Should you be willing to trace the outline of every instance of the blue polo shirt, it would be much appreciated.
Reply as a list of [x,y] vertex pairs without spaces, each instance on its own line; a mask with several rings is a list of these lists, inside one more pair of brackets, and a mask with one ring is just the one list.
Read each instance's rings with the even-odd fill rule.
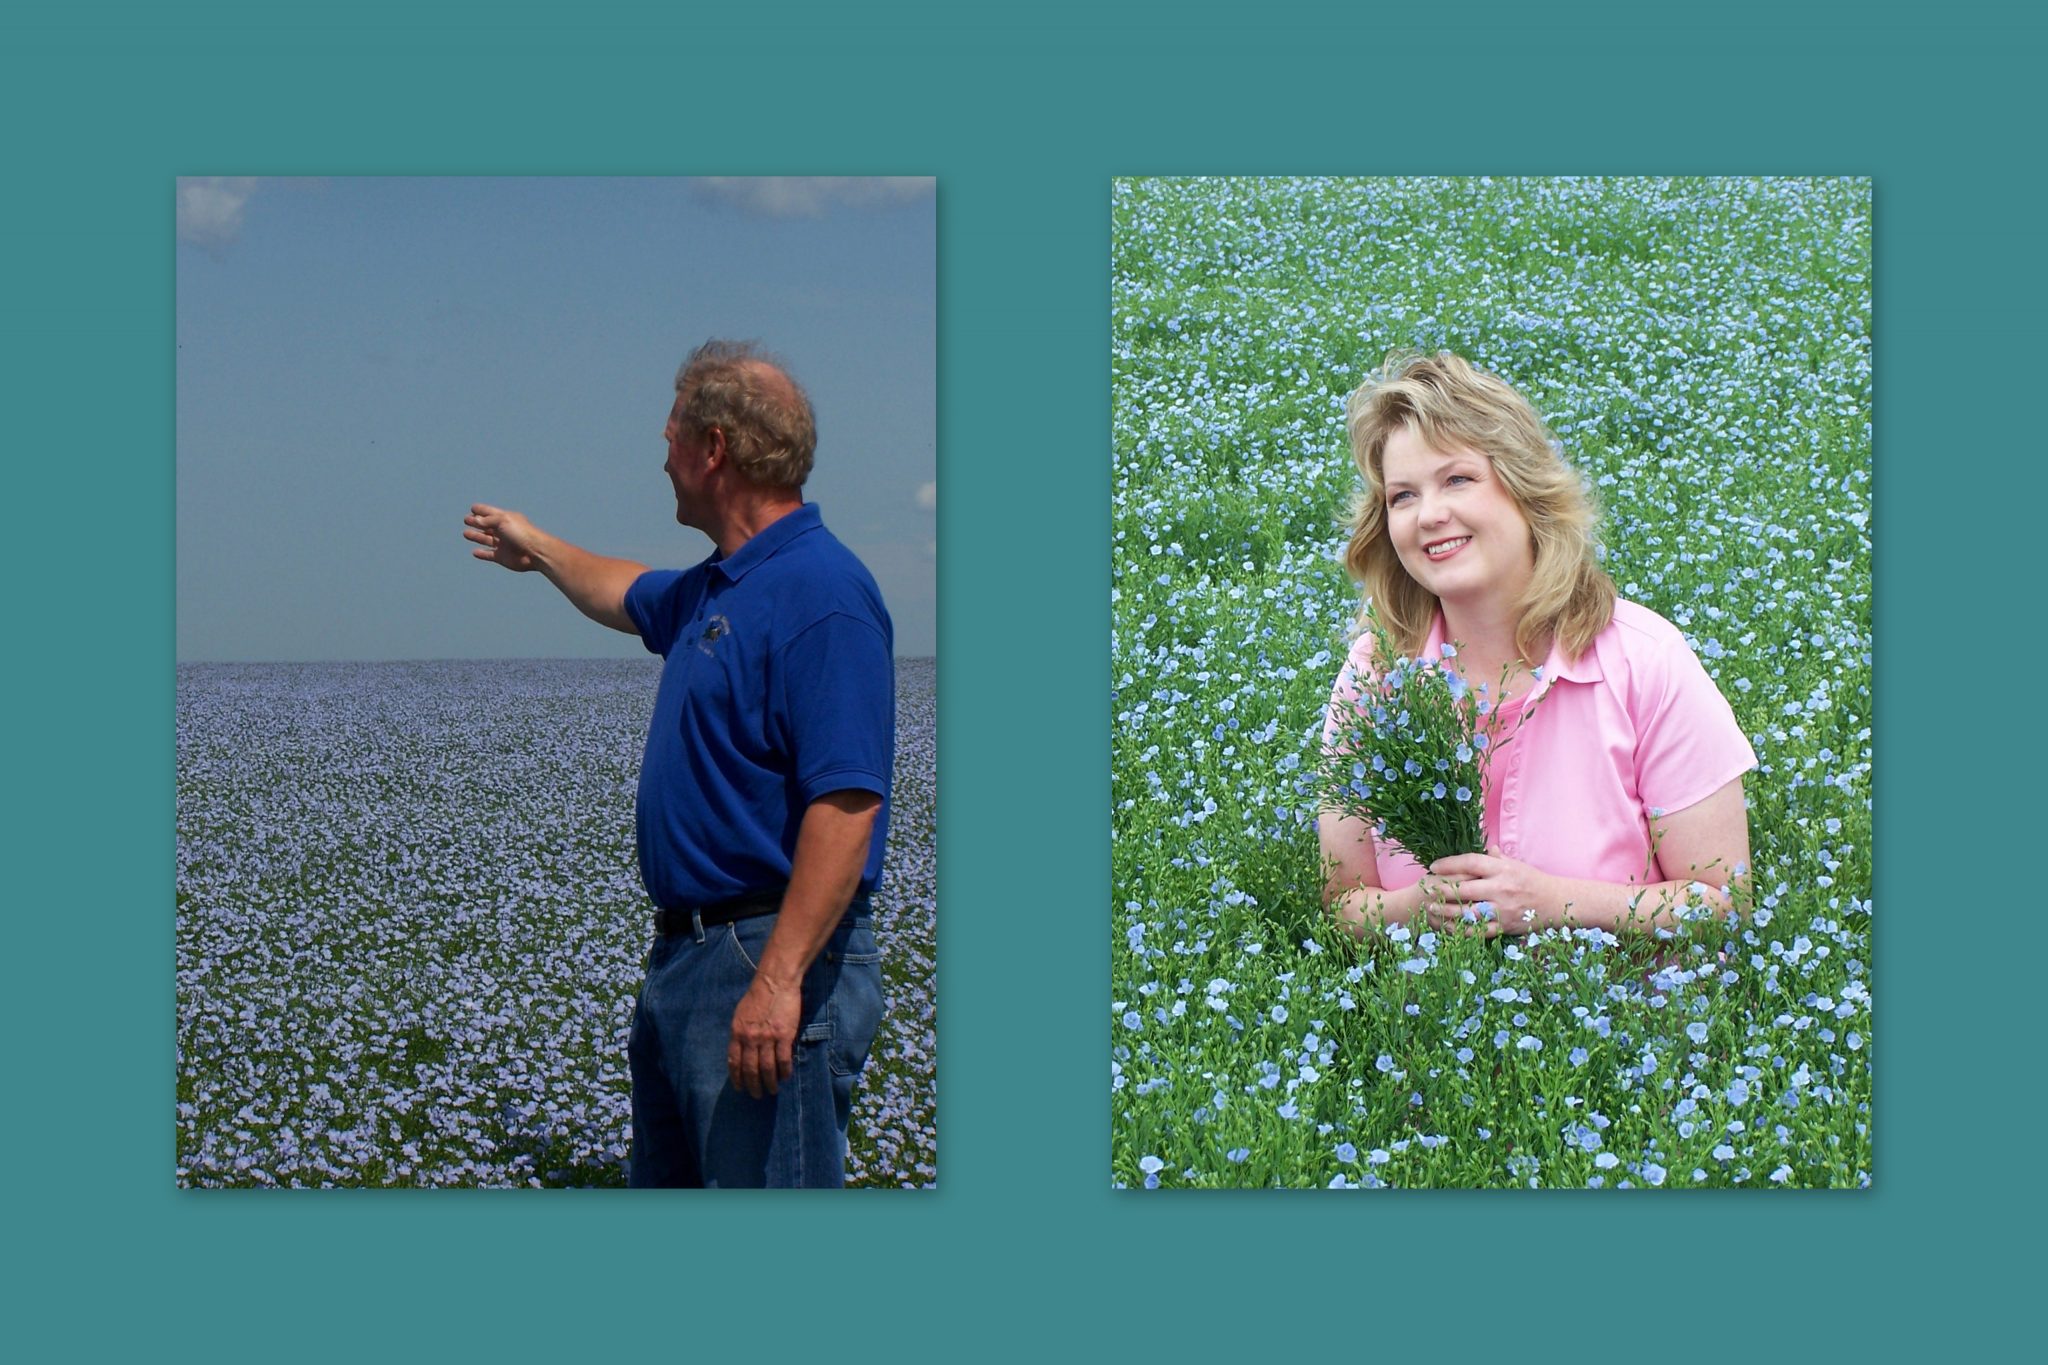
[[834,790],[859,789],[883,796],[860,886],[869,892],[878,880],[885,845],[894,741],[893,628],[877,587],[867,569],[824,527],[813,503],[776,520],[728,557],[713,556],[688,571],[649,571],[630,585],[624,605],[647,648],[665,660],[639,781],[635,832],[643,882],[656,905],[678,908],[705,904],[777,886],[788,881],[801,819],[809,804]]

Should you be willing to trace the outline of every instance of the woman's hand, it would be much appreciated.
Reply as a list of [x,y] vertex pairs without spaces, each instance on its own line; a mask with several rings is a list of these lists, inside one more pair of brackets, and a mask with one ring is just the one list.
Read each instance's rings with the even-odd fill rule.
[[1485,853],[1456,855],[1433,862],[1421,884],[1430,926],[1441,929],[1477,928],[1489,937],[1502,933],[1525,934],[1555,916],[1559,881],[1527,863],[1501,855],[1495,846]]

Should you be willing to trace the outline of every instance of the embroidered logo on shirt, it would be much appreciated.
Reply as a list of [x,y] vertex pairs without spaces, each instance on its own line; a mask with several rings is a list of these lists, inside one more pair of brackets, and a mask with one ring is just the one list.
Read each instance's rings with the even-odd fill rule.
[[717,640],[729,636],[733,631],[728,619],[721,614],[708,617],[697,643],[697,647],[707,655],[713,655],[713,646]]

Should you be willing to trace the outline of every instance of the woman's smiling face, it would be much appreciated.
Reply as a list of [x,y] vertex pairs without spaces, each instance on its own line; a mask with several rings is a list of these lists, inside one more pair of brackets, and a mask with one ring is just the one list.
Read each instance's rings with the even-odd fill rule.
[[1412,423],[1390,434],[1382,448],[1381,468],[1388,535],[1407,574],[1441,601],[1475,605],[1517,601],[1529,583],[1534,567],[1534,549],[1528,522],[1486,456],[1463,447],[1441,452],[1428,447]]

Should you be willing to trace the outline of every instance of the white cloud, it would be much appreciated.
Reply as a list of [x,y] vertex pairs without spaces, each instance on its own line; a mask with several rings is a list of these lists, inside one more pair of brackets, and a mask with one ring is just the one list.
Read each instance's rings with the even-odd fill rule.
[[224,247],[238,235],[242,225],[245,205],[257,187],[258,179],[254,177],[182,177],[177,181],[176,230],[180,240],[212,248]]
[[747,213],[768,217],[819,217],[836,208],[864,208],[885,207],[931,197],[936,184],[933,177],[705,177],[693,182],[699,195],[732,205]]
[[934,511],[937,506],[937,491],[935,482],[927,481],[918,486],[914,494],[915,507],[923,511]]

